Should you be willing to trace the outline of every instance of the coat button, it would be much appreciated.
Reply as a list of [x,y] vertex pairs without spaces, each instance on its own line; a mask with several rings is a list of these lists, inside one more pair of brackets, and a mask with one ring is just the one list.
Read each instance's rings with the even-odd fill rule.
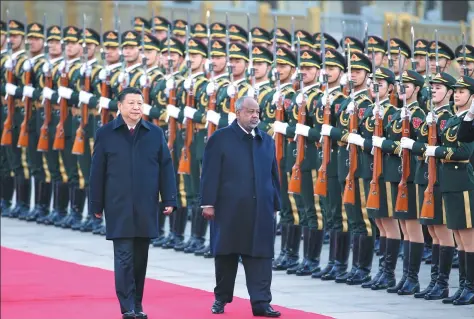
[[256,199],[258,197],[254,196],[253,195],[253,199]]
[[458,166],[455,166],[455,169],[458,169]]

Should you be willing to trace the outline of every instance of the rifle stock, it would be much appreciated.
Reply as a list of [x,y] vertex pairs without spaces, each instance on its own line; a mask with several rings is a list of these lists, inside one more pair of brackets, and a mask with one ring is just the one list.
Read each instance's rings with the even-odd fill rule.
[[[355,205],[355,173],[358,167],[358,159],[357,157],[358,153],[357,149],[357,145],[351,143],[349,147],[350,148],[349,153],[349,170],[345,180],[346,182],[343,197],[343,203]],[[350,133],[354,133],[357,134],[358,124],[358,113],[356,108],[350,116]]]
[[[144,102],[145,104],[149,104],[149,99],[150,89],[148,85],[142,89],[142,93],[144,97]],[[149,121],[149,117],[147,115],[143,114],[142,115],[142,119],[148,121]],[[157,125],[158,125],[155,121],[153,122]]]
[[[427,187],[424,192],[424,199],[423,203],[420,217],[423,218],[433,219],[435,214],[434,201],[434,185],[437,179],[436,157],[428,157],[428,183]],[[437,142],[437,130],[436,123],[434,120],[430,125],[428,130],[429,140],[429,146],[435,146]]]
[[[88,105],[83,104],[81,108],[81,121],[79,126],[76,131],[75,140],[72,149],[72,153],[76,155],[84,155],[85,144],[86,132],[85,134],[86,127],[88,123]],[[84,91],[89,92],[90,90],[90,76],[85,75],[84,82]]]
[[[217,86],[213,93],[210,97],[208,104],[208,109],[211,110],[215,111],[216,109],[216,96]],[[208,125],[207,130],[207,138],[211,138],[209,137],[215,132],[217,127],[216,126],[214,123],[208,122],[207,125]]]
[[[176,139],[177,127],[176,119],[172,117],[169,117],[168,124],[168,131],[169,135],[168,138],[168,147],[170,151],[172,158],[173,156],[174,144]],[[175,88],[174,88],[169,91],[168,103],[171,105],[176,105],[176,92]]]
[[[21,147],[25,148],[28,147],[29,141],[29,133],[28,126],[31,115],[32,110],[31,109],[31,104],[32,102],[30,97],[25,97],[24,102],[24,116],[23,120],[21,124],[19,138],[18,137],[17,147]],[[30,85],[31,83],[31,71],[27,71],[25,74],[25,85]]]
[[[331,153],[331,140],[329,136],[323,136],[323,140],[322,147],[323,149],[322,154],[322,163],[318,171],[318,175],[317,180],[315,184],[314,190],[314,194],[325,197],[327,196],[327,171]],[[323,123],[329,125],[331,124],[331,116],[330,99],[328,95],[324,110],[323,119]]]
[[[292,168],[292,172],[290,182],[288,188],[289,193],[297,194],[301,194],[301,166],[305,156],[305,143],[306,141],[304,135],[298,135],[297,140],[297,154],[295,163]],[[306,120],[306,101],[303,101],[299,108],[298,121],[299,124],[304,124]]]
[[[370,184],[370,188],[367,200],[367,208],[372,209],[380,209],[380,190],[379,179],[381,175],[383,162],[382,161],[382,151],[379,147],[374,147],[373,169],[372,178]],[[374,136],[383,137],[383,127],[382,119],[377,111],[375,118]]]
[[[8,113],[7,117],[4,122],[4,125],[2,133],[1,141],[1,145],[3,146],[7,146],[12,145],[12,136],[13,118],[15,109],[14,102],[14,96],[9,95],[7,98],[7,107]],[[7,70],[7,83],[13,83],[13,70]]]
[[235,113],[235,100],[236,102],[235,93],[234,96],[231,97],[229,103],[229,112],[231,113]]
[[[398,191],[395,210],[398,212],[408,212],[408,194],[407,181],[410,174],[410,151],[407,149],[402,149],[402,173],[401,180],[398,186]],[[404,118],[402,124],[402,137],[410,137],[410,127],[409,118]]]
[[[68,107],[67,100],[61,97],[60,104],[60,119],[58,124],[57,124],[55,136],[53,144],[53,150],[64,150],[65,146],[65,130],[64,125],[68,115]],[[61,86],[66,87],[69,85],[68,74],[63,70],[60,81]],[[66,65],[64,68],[66,69]]]
[[[283,135],[279,133],[275,133],[275,138],[274,136],[276,151],[276,157],[279,175],[280,179],[282,179],[283,178],[281,170],[281,161],[283,158]],[[275,118],[276,121],[284,121],[284,109],[282,105],[282,99],[280,98],[277,103]]]
[[[178,174],[182,174],[191,175],[191,159],[190,148],[192,143],[194,131],[194,127],[192,119],[186,119],[185,138],[184,144],[182,149],[178,167]],[[194,107],[194,91],[193,85],[191,82],[191,86],[188,92],[187,97],[187,105],[190,107]]]
[[[109,92],[110,76],[111,75],[107,74],[106,80],[101,83],[101,96],[103,97],[107,97],[109,96]],[[102,125],[104,125],[108,123],[109,117],[109,110],[105,108],[103,108],[102,107],[100,117],[101,115],[101,121]]]
[[[51,122],[51,101],[45,98],[43,107],[44,111],[44,120],[42,125],[40,129],[40,135],[37,146],[37,151],[44,152],[49,151],[49,125]],[[45,78],[45,87],[52,88],[52,77],[49,73]]]

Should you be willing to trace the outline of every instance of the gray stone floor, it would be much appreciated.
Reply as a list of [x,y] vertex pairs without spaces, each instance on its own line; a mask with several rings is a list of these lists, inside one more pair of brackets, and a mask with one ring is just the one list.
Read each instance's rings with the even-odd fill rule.
[[[326,315],[341,319],[367,319],[428,318],[432,319],[441,318],[474,318],[474,307],[445,305],[438,301],[417,300],[410,296],[401,297],[381,291],[375,291],[302,277],[290,276],[280,272],[274,272],[272,287],[273,303],[278,305]],[[102,237],[5,218],[1,218],[1,245],[7,247],[85,265],[113,270],[113,256],[112,245]],[[213,260],[156,248],[151,248],[147,277],[195,288],[212,291],[214,286]],[[235,291],[236,296],[248,298],[243,269],[240,265]],[[423,287],[429,282],[429,265],[423,265],[419,276]],[[453,292],[457,287],[458,270],[453,270],[451,274],[451,287]],[[326,244],[323,249],[322,257],[323,265],[327,259],[328,249]],[[401,260],[398,261],[397,278],[401,275]],[[277,252],[279,248],[279,236],[277,242]],[[374,270],[377,261],[375,257]]]

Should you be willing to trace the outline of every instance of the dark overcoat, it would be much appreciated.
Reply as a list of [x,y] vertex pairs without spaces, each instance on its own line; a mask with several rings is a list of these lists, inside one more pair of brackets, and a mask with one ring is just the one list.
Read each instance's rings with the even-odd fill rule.
[[92,159],[90,181],[90,208],[92,213],[104,212],[106,223],[106,239],[142,237],[147,238],[158,238],[158,224],[159,196],[161,195],[162,207],[169,206],[176,207],[176,185],[175,174],[169,150],[162,129],[149,122],[141,120],[137,125],[132,136],[121,115],[97,130]]
[[464,142],[469,143],[474,141],[474,121],[463,121],[460,125],[460,127],[458,133],[458,139],[460,142]]
[[275,212],[280,210],[280,188],[275,153],[275,145],[273,139],[267,134],[256,128],[254,138],[240,127],[235,120],[232,124],[215,132],[208,141],[204,153],[201,181],[201,206],[209,205],[215,207],[215,217],[210,224],[210,235],[211,251],[213,255],[240,254],[256,257],[270,258],[274,256]]

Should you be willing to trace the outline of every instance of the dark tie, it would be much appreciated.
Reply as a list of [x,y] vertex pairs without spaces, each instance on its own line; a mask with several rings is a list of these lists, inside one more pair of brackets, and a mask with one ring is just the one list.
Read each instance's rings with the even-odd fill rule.
[[133,135],[134,133],[134,128],[130,128],[130,134]]

